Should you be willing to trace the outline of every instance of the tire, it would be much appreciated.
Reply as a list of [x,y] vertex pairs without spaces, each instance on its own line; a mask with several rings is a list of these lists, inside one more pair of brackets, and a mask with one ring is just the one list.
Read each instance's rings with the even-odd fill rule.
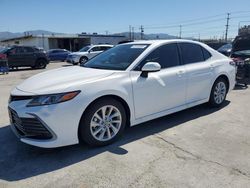
[[[39,59],[36,61],[35,68],[40,69],[45,69],[47,65],[47,61],[43,59]],[[32,68],[33,68],[33,67],[32,66]]]
[[[122,104],[118,101],[111,98],[106,98],[98,101],[93,104],[88,108],[82,117],[80,122],[79,129],[79,137],[80,141],[83,141],[89,145],[94,146],[102,146],[110,144],[117,140],[122,134],[124,130],[126,123],[126,115],[125,110]],[[105,115],[106,119],[103,118],[103,112]]]
[[228,87],[227,81],[223,78],[218,78],[215,82],[213,86],[211,91],[209,103],[211,107],[219,107],[223,104],[225,100],[227,95]]
[[88,58],[84,56],[85,57],[81,57],[79,61],[79,65],[81,65],[85,64],[88,60]]

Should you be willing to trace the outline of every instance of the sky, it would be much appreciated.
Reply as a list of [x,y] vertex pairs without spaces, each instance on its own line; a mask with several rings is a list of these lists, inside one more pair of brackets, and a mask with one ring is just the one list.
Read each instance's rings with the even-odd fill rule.
[[225,33],[226,27],[226,13],[230,12],[229,29],[229,37],[234,37],[237,33],[238,25],[250,24],[250,0],[166,0],[87,0],[0,0],[0,19],[1,17],[0,31],[21,32],[29,30],[36,30],[41,29],[55,32],[66,33],[96,32],[101,34],[108,33],[110,34],[128,31],[130,25],[134,28],[135,32],[139,32],[139,28],[142,24],[145,33],[165,33],[173,35],[180,35],[180,25],[182,25],[181,30],[181,35],[185,37],[216,38],[222,37]]

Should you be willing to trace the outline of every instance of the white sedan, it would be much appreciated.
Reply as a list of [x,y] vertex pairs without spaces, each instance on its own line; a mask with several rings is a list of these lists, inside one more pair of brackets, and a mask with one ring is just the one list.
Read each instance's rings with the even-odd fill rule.
[[73,64],[73,65],[82,64],[86,63],[88,60],[105,51],[113,47],[113,45],[103,44],[99,45],[92,45],[86,46],[81,49],[77,52],[73,52],[68,55],[66,59],[67,62]]
[[95,146],[110,144],[120,137],[124,130],[125,126],[131,126],[201,104],[209,102],[211,106],[216,107],[221,106],[225,100],[227,93],[235,87],[235,68],[230,59],[221,54],[202,43],[186,40],[162,40],[160,41],[143,41],[124,44],[119,45],[91,59],[84,66],[67,67],[44,72],[29,78],[12,90],[9,102],[9,111],[12,129],[21,141],[35,146],[49,148],[75,144],[82,141]]

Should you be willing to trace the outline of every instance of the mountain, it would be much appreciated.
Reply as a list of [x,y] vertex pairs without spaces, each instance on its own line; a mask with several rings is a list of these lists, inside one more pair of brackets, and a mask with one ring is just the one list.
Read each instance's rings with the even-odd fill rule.
[[6,32],[0,32],[0,41],[5,39],[10,38],[20,37],[26,35],[40,35],[44,34],[45,35],[58,34],[62,34],[64,33],[59,33],[43,30],[31,30],[33,31],[18,32],[12,33],[14,32],[10,32],[4,31]]
[[[32,31],[18,32],[14,33],[5,31],[6,32],[0,32],[0,41],[5,39],[10,38],[20,37],[26,35],[43,35],[41,34],[47,35],[56,34],[58,35],[63,34],[65,33],[59,33],[43,30],[30,30]],[[154,39],[169,39],[178,38],[175,36],[169,35],[165,33],[153,33],[151,34],[145,34],[143,35],[143,39],[151,40]],[[134,39],[137,40],[141,39],[141,33],[139,32],[135,32],[134,35]],[[115,34],[116,35],[125,35],[128,39],[130,35],[129,32],[124,32]]]

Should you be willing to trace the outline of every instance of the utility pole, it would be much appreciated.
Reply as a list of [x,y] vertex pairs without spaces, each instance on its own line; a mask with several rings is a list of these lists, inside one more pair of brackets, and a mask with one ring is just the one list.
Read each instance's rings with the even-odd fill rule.
[[132,40],[133,42],[135,37],[134,36],[134,27],[132,27]]
[[43,50],[44,48],[44,33],[42,33],[42,40]]
[[129,39],[130,41],[132,37],[131,32],[131,25],[129,25]]
[[144,29],[145,28],[141,25],[140,29],[141,33],[141,41],[143,39]]
[[230,17],[230,13],[227,13],[227,17],[226,21],[227,19],[226,23],[226,27],[225,38],[225,42],[227,42],[228,36],[229,23]]
[[181,40],[182,36],[182,25],[178,26],[180,27],[179,33],[179,37]]

